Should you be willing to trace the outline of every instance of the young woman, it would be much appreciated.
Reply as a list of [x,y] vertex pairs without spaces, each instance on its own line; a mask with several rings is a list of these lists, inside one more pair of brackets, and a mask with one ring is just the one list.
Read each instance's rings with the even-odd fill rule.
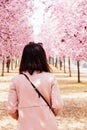
[[[18,123],[17,130],[57,130],[57,126],[56,122],[55,117],[59,112],[62,108],[63,104],[60,94],[57,81],[55,77],[51,72],[50,74],[50,68],[47,62],[46,54],[41,44],[37,44],[33,42],[31,42],[27,45],[26,45],[23,51],[22,57],[19,70],[19,74],[13,78],[10,87],[8,99],[8,104],[7,109],[9,114],[14,118],[18,120]],[[37,92],[33,86],[34,85],[36,88],[41,94],[41,95]],[[53,110],[55,114],[53,114],[52,109]],[[30,80],[30,81],[27,79],[28,77]],[[33,84],[32,86],[31,81]],[[43,98],[44,97],[45,99],[45,101]],[[43,96],[42,98],[41,96],[42,95]],[[50,104],[51,108],[49,106]]]

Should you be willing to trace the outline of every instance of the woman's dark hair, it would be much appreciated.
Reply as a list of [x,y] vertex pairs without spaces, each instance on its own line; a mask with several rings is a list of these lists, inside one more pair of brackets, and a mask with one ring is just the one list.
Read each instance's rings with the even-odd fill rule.
[[33,43],[35,42],[31,42],[25,46],[23,52],[20,65],[19,72],[20,73],[24,72],[22,71],[27,71],[32,75],[34,71],[38,71],[41,72],[45,71],[46,72],[50,72],[50,68],[47,62],[46,54],[41,44],[37,43],[39,44]]

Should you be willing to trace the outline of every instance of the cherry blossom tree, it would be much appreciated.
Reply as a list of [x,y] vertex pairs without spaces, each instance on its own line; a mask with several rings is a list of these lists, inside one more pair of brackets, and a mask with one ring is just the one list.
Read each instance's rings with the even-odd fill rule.
[[[78,2],[74,5],[76,6],[72,8],[71,11],[73,11],[69,14],[70,22],[68,19],[68,24],[66,25],[68,25],[65,32],[66,32],[65,39],[67,44],[67,48],[69,48],[69,51],[66,52],[68,52],[67,55],[68,57],[68,55],[74,59],[77,60],[78,76],[78,82],[80,82],[80,70],[79,66],[80,66],[79,64],[81,60],[85,59],[87,56],[87,30],[86,28],[87,24],[86,26],[87,20],[86,21],[87,13],[87,2],[85,1],[80,1],[82,2]],[[71,22],[72,20],[72,24]]]
[[[86,0],[76,0],[78,1],[72,0],[47,0],[33,0],[35,1],[29,0],[13,0],[15,1],[9,0],[1,0],[0,3],[1,10],[0,11],[0,44],[2,47],[0,50],[0,55],[2,55],[2,57],[6,57],[7,54],[11,55],[11,57],[18,57],[22,51],[23,47],[30,41],[42,42],[45,49],[48,57],[50,56],[55,58],[56,59],[60,57],[60,59],[64,59],[64,62],[66,57],[70,58],[69,59],[69,70],[71,76],[70,59],[71,58],[77,60],[78,62],[87,57],[87,8],[87,4]],[[64,63],[64,73],[65,71],[65,62]],[[78,76],[79,74],[79,66],[78,68]],[[78,81],[81,81],[78,77]]]
[[[80,78],[79,61],[80,61],[86,57],[87,57],[87,24],[86,26],[87,20],[86,21],[87,13],[87,3],[85,0],[79,1],[81,0],[75,1],[74,0],[70,3],[69,1],[64,3],[63,4],[59,6],[59,4],[57,5],[58,1],[55,5],[55,1],[52,5],[52,2],[48,2],[44,1],[46,8],[46,12],[44,16],[44,23],[46,24],[43,24],[44,28],[41,32],[42,37],[48,45],[50,48],[48,47],[50,51],[49,52],[51,56],[52,54],[54,58],[55,52],[59,52],[57,53],[59,57],[65,57],[65,56],[69,58],[69,63],[70,64],[70,57],[73,59],[77,60],[78,74],[78,82],[80,82]],[[70,75],[71,77],[71,72],[70,67],[71,66],[69,65]],[[56,47],[55,44],[55,43],[57,43]]]
[[[2,46],[1,51],[1,55],[3,59],[4,60],[6,56],[10,55],[11,59],[12,58],[15,56],[18,57],[16,56],[20,55],[22,49],[25,44],[29,42],[29,40],[33,39],[32,38],[31,36],[32,32],[32,28],[30,24],[29,26],[29,18],[31,18],[27,16],[31,16],[32,12],[31,5],[32,5],[32,1],[31,3],[25,3],[29,1],[25,0],[27,1],[23,0],[25,1],[19,0],[20,1],[15,0],[15,1],[6,0],[4,1],[0,1],[0,8],[1,6],[0,15],[0,45]],[[3,65],[2,68],[4,68]],[[2,74],[3,76],[3,71]],[[29,12],[28,10],[29,8]],[[3,62],[4,64],[4,61]]]

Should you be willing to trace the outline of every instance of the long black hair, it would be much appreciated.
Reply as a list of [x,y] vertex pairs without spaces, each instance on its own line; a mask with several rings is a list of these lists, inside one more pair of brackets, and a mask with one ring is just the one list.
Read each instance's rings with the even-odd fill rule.
[[46,72],[50,72],[50,68],[48,62],[47,64],[47,59],[45,51],[42,46],[42,45],[38,43],[39,44],[33,43],[35,42],[31,42],[25,46],[23,51],[20,65],[19,72],[20,73],[25,72],[23,71],[27,71],[32,75],[34,71],[38,71],[41,72],[45,71]]

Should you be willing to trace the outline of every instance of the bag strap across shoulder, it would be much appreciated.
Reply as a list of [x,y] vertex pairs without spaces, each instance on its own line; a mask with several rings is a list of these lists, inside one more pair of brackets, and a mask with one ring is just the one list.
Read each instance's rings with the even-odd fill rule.
[[42,98],[46,103],[49,107],[53,113],[55,116],[55,114],[51,107],[47,101],[44,97],[40,92],[31,81],[27,75],[23,73],[22,73],[28,80],[31,84],[37,93],[39,97],[43,97]]

